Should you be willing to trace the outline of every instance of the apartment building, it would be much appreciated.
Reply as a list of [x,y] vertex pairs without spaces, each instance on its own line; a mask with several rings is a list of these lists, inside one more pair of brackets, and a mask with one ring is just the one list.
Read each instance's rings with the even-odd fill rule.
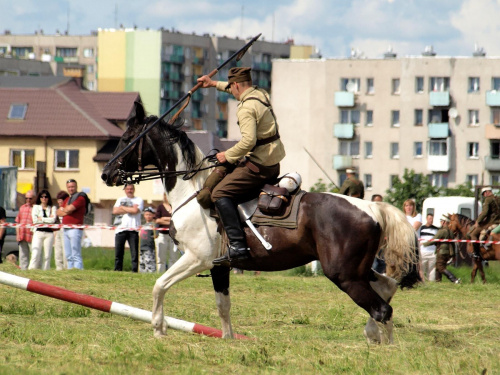
[[[157,115],[163,114],[169,109],[192,88],[197,84],[197,78],[211,72],[246,44],[246,40],[206,34],[201,35],[180,33],[174,30],[100,29],[98,35],[99,62],[98,69],[98,90],[113,91],[139,91],[149,113]],[[183,114],[188,129],[197,130],[206,130],[214,133],[221,137],[227,137],[227,103],[230,95],[212,90],[199,89],[193,94]],[[291,43],[278,43],[258,40],[247,54],[238,62],[234,60],[218,72],[214,79],[227,79],[228,70],[234,66],[252,66],[254,83],[271,92],[271,82],[272,58],[290,58]],[[305,49],[295,52],[304,54],[312,49]]]
[[297,171],[302,174],[306,190],[320,179],[328,183],[331,178],[339,187],[345,178],[345,168],[356,167],[367,190],[366,196],[376,193],[384,194],[391,186],[393,177],[402,176],[406,168],[425,174],[435,186],[452,187],[468,181],[474,184],[499,184],[500,178],[500,57],[486,57],[483,52],[469,57],[440,57],[428,51],[421,56],[397,58],[395,54],[389,54],[383,59],[363,59],[277,60],[273,62],[273,104],[280,126],[280,133],[286,147],[287,156],[282,163],[282,172]]
[[[0,57],[23,60],[34,60],[49,63],[54,75],[78,78],[81,78],[85,87],[89,90],[95,91],[97,88],[96,74],[97,70],[97,38],[95,33],[88,35],[66,35],[62,34],[44,35],[42,31],[38,31],[31,35],[13,35],[8,31],[0,35]],[[13,67],[9,70],[4,70],[3,74],[14,75],[21,75],[18,69]],[[36,71],[32,71],[30,75],[38,75]]]

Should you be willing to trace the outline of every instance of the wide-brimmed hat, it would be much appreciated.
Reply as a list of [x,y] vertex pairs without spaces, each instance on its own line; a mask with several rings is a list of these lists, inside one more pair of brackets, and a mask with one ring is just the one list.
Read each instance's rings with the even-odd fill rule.
[[492,191],[492,188],[490,186],[486,186],[488,187],[484,187],[481,191],[481,195],[482,194],[487,191]]
[[225,89],[229,88],[230,84],[235,82],[238,83],[242,82],[251,81],[251,68],[249,67],[234,67],[229,70],[228,77],[228,84]]

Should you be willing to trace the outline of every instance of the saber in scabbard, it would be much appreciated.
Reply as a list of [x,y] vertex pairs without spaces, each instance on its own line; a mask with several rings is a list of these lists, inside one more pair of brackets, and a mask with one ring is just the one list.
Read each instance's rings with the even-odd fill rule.
[[[155,121],[144,129],[140,134],[117,154],[113,156],[111,160],[107,163],[104,169],[117,160],[120,156],[124,154],[149,132],[151,128],[155,126],[159,122],[168,115],[179,105],[188,99],[184,105],[180,109],[172,118],[171,123],[175,120],[188,104],[192,94],[202,86],[202,82],[200,82],[190,90],[181,98],[168,110]],[[209,78],[213,76],[232,60],[236,58],[236,61],[239,61],[256,40],[261,36],[261,32],[258,35],[254,37],[244,46],[239,50],[232,55],[225,61],[215,69],[208,74]]]

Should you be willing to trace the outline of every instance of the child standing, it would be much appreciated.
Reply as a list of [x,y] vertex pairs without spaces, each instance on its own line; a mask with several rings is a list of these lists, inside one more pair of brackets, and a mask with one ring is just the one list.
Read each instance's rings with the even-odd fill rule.
[[155,211],[153,207],[146,207],[143,212],[144,218],[146,222],[142,227],[139,234],[139,247],[140,251],[139,268],[139,272],[143,273],[150,272],[156,272],[155,242],[156,232],[154,228],[154,219]]

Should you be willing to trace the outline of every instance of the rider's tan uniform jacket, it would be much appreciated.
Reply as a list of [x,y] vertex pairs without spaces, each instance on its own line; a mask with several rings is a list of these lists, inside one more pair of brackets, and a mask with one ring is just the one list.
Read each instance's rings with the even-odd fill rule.
[[[265,103],[270,103],[267,93],[263,90],[252,87],[244,91],[241,96],[237,109],[237,116],[241,134],[241,140],[235,145],[225,152],[225,156],[228,162],[232,164],[246,156],[252,161],[264,166],[269,166],[277,164],[285,157],[285,151],[284,146],[280,139],[264,145],[259,146],[253,151],[251,151],[256,144],[257,140],[265,139],[275,135],[279,129],[271,112],[271,108],[266,106],[257,100],[247,100],[252,97],[260,99]],[[220,91],[231,93],[230,88],[226,89],[228,82],[218,81],[216,87]]]

